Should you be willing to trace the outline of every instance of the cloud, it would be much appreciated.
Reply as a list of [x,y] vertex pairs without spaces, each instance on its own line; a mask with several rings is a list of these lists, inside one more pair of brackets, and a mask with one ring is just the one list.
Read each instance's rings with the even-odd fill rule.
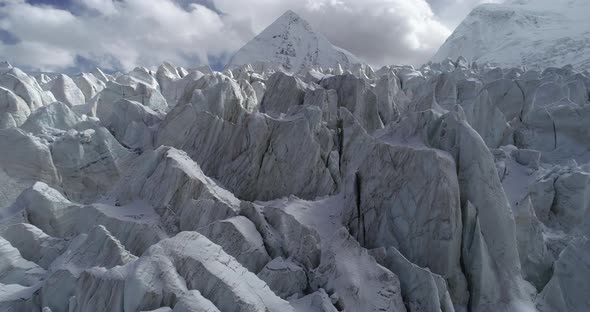
[[[93,61],[99,66],[111,69],[129,70],[138,65],[155,66],[165,60],[184,65],[193,65],[188,61],[207,62],[209,55],[219,55],[238,49],[243,41],[238,32],[232,30],[226,18],[204,6],[192,3],[187,10],[168,0],[130,0],[113,2],[109,0],[75,0],[83,9],[75,13],[54,7],[32,5],[23,1],[13,0],[0,8],[0,27],[18,37],[21,42],[10,47],[0,44],[1,55],[8,57],[11,62],[26,64],[41,70],[57,70],[75,63],[77,56]],[[47,53],[56,59],[51,60],[46,57],[35,58],[42,53]],[[30,49],[36,49],[39,51],[26,51]],[[26,52],[22,55],[15,54]]]
[[[318,25],[334,44],[341,46],[360,56],[372,65],[379,65],[396,63],[411,64],[420,64],[427,60],[446,38],[450,35],[451,31],[437,20],[426,1],[418,0],[411,1],[403,0],[392,0],[386,1],[380,0],[350,1],[335,2],[325,1],[319,9],[307,11],[313,24]],[[330,19],[325,19],[324,17],[335,13],[337,17]]]
[[0,0],[0,30],[12,40],[8,43],[0,39],[0,54],[18,65],[40,70],[57,71],[75,67],[83,60],[85,65],[94,64],[110,70],[129,70],[136,66],[152,67],[166,61],[185,66],[192,66],[212,60],[217,64],[223,63],[229,56],[289,8],[310,22],[313,27],[327,36],[331,42],[348,50],[375,66],[394,63],[419,64],[428,60],[451,32],[449,26],[482,0],[228,0],[34,0]]
[[20,39],[16,36],[10,32],[0,28],[0,42],[7,45],[11,45],[18,44],[20,41]]
[[92,10],[96,10],[98,13],[106,15],[111,15],[116,14],[117,10],[113,1],[111,0],[75,0],[78,5],[85,7]]
[[12,45],[6,45],[0,44],[0,55],[8,56],[10,61],[11,62],[27,69],[36,69],[40,68],[53,69],[60,69],[65,68],[71,65],[75,57],[70,51],[56,46],[46,45],[34,42],[26,41],[21,41],[20,43]]

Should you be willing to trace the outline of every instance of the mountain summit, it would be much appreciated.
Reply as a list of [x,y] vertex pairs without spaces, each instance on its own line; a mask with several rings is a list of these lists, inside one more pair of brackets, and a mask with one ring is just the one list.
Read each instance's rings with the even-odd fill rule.
[[453,59],[463,56],[470,61],[489,62],[504,66],[515,66],[526,65],[530,67],[540,68],[552,66],[562,66],[570,64],[581,70],[590,69],[590,20],[586,17],[590,9],[590,1],[583,0],[556,1],[552,0],[512,0],[502,4],[484,4],[475,8],[458,27],[442,46],[432,60],[436,62],[441,61],[449,57]]
[[345,67],[361,62],[358,58],[348,51],[333,45],[321,34],[313,30],[309,23],[293,12],[289,10],[243,47],[234,55],[227,65],[228,68],[236,66],[261,62],[269,62],[274,65],[283,66],[286,70],[295,72],[305,67],[317,66],[328,67],[336,67],[338,63]]

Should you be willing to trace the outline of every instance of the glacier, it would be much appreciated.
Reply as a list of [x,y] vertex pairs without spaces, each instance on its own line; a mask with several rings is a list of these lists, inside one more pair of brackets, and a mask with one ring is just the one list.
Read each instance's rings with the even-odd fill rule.
[[[291,30],[304,30],[304,38],[316,38],[321,46],[299,41],[292,59],[269,57],[264,63],[245,52],[275,49],[265,40],[254,40],[222,72],[203,67],[188,69],[164,63],[156,69],[138,67],[126,73],[108,74],[99,69],[76,75],[25,72],[5,62],[0,66],[0,311],[177,311],[295,311],[299,312],[374,311],[524,311],[589,311],[590,271],[590,144],[587,126],[590,116],[590,75],[571,66],[548,66],[540,70],[522,65],[510,67],[473,62],[461,57],[416,67],[391,64],[376,70],[332,46],[292,11],[286,13],[258,38],[279,31],[288,37],[278,45],[298,43]],[[318,60],[299,57],[320,48]]]

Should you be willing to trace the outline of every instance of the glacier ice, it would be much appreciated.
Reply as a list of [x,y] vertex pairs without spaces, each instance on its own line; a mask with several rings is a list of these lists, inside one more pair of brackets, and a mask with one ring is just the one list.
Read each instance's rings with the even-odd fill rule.
[[[207,66],[185,69],[165,62],[155,70],[139,67],[125,74],[108,75],[99,69],[71,76],[42,73],[33,76],[7,63],[0,63],[0,310],[5,311],[413,311],[588,311],[590,216],[590,157],[588,136],[590,76],[572,66],[533,69],[526,66],[509,67],[472,63],[469,55],[416,67],[391,65],[376,70],[330,44],[293,12],[289,12],[243,49],[221,73]],[[304,45],[296,46],[289,57],[261,54],[262,61],[253,59],[260,50],[271,53],[290,43],[294,34],[304,36]],[[320,50],[317,58],[304,58],[305,51]],[[271,38],[277,30],[284,38]]]

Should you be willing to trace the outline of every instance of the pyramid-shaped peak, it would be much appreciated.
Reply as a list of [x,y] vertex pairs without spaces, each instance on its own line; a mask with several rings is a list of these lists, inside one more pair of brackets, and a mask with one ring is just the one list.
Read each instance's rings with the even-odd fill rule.
[[271,24],[259,35],[288,37],[294,36],[295,37],[308,36],[312,36],[317,35],[316,33],[309,23],[292,10],[289,10],[284,13]]
[[288,10],[282,14],[273,24],[276,23],[282,23],[286,22],[288,23],[295,24],[300,23],[305,25],[309,25],[308,22],[295,12],[291,10]]
[[301,18],[298,14],[291,10],[287,10],[287,11],[283,13],[283,15],[278,19],[287,19],[285,18],[294,19],[301,19]]
[[335,67],[339,64],[347,68],[360,62],[357,57],[345,50],[331,44],[321,33],[314,31],[310,24],[293,11],[288,10],[236,53],[226,67],[230,68],[260,62],[269,63],[276,67],[281,67],[288,71],[295,72],[306,67]]

